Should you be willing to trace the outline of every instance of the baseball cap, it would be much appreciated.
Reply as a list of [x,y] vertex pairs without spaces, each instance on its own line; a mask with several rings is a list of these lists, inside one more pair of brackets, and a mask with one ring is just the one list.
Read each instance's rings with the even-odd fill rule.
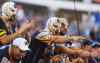
[[17,38],[14,40],[13,41],[12,45],[14,45],[21,49],[23,51],[31,50],[28,48],[29,44],[28,41],[24,38],[20,37],[18,38]]

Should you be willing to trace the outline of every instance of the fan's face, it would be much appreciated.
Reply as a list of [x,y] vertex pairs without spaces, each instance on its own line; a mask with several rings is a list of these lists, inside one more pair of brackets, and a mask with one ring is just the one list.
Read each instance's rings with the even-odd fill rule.
[[10,15],[8,21],[13,22],[11,21],[15,21],[16,17],[16,13],[14,12],[13,11],[11,17]]
[[61,23],[61,26],[60,31],[65,33],[66,32],[68,31],[68,23],[64,24],[66,23]]
[[14,60],[19,60],[23,57],[24,57],[26,52],[21,50],[17,47],[15,48],[11,48],[11,55]]
[[9,17],[8,21],[15,21],[17,10],[17,8],[10,8],[8,14],[8,19]]

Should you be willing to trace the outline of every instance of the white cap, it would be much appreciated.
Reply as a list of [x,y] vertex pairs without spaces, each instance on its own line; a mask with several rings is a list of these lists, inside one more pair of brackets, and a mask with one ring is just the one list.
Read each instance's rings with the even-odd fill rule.
[[71,47],[74,48],[80,48],[81,47],[81,43],[75,42],[76,43],[72,43]]
[[21,50],[26,51],[31,49],[28,48],[29,44],[28,41],[24,38],[18,37],[20,38],[16,38],[15,41],[14,39],[12,45],[14,45],[21,49]]

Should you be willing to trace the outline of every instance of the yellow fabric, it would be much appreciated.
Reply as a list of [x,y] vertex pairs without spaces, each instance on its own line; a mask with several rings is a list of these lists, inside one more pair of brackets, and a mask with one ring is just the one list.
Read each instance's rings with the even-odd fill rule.
[[7,34],[6,33],[6,31],[2,29],[0,29],[0,36]]

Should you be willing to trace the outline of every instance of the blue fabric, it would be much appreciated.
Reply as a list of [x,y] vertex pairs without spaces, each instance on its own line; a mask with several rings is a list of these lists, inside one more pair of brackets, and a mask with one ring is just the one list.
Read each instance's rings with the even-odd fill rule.
[[100,24],[100,12],[95,12],[94,14],[96,23],[98,23],[99,22]]
[[95,18],[95,22],[97,27],[99,27],[100,25],[100,12],[93,12],[93,14]]
[[9,59],[8,56],[9,56],[8,53],[8,48],[10,47],[5,47],[4,49],[0,49],[0,63],[1,63],[3,57],[5,57]]
[[96,59],[92,58],[90,58],[88,62],[89,63],[97,63]]
[[78,35],[76,34],[78,34],[78,30],[76,25],[75,24],[71,24],[69,27],[69,32],[67,33],[72,34]]

